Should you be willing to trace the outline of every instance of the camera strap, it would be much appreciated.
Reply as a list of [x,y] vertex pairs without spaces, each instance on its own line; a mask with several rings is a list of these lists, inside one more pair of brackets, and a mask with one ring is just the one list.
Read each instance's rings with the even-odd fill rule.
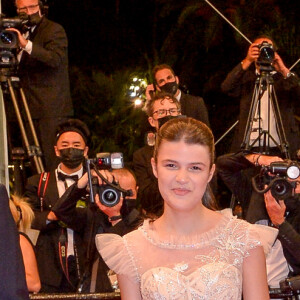
[[40,177],[37,194],[40,201],[40,211],[43,212],[43,208],[44,200],[45,193],[47,188],[50,175],[50,173],[48,172],[43,172]]
[[[64,274],[66,278],[69,283],[74,289],[75,290],[76,288],[70,279],[69,267],[68,256],[68,243],[67,228],[61,228],[61,232],[60,233],[58,246],[60,263]],[[76,276],[80,281],[81,275],[79,263],[79,257],[75,241],[75,239],[73,243],[74,251],[74,255],[76,271]]]

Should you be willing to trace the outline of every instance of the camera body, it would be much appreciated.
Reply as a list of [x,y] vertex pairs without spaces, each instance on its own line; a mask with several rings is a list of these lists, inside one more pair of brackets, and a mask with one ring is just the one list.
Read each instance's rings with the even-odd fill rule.
[[6,18],[0,17],[0,67],[11,67],[17,64],[16,54],[16,50],[19,46],[18,45],[18,34],[15,32],[7,30],[9,28],[14,28],[22,30],[23,26],[28,22],[28,16],[25,14],[20,17],[10,18]]
[[265,71],[270,72],[274,69],[272,69],[272,64],[275,56],[275,52],[272,44],[267,42],[268,41],[263,41],[262,43],[258,45],[260,52],[259,56],[257,60],[257,63],[260,67],[260,71]]
[[[130,195],[131,191],[123,190],[118,183],[113,181],[112,183],[101,177],[99,172],[97,173],[98,170],[105,170],[120,169],[124,167],[123,154],[119,152],[113,153],[98,153],[94,159],[87,159],[87,165],[88,175],[91,180],[92,191],[91,192],[91,202],[95,202],[93,201],[94,195],[98,194],[100,202],[104,205],[108,207],[112,207],[118,204],[122,196]],[[97,174],[105,183],[100,185],[98,182],[98,177],[91,177],[90,168],[91,163]]]
[[[273,162],[268,166],[263,166],[259,174],[252,179],[252,184],[255,190],[259,193],[264,193],[271,189],[272,196],[277,200],[284,200],[294,195],[294,193],[296,186],[296,181],[290,181],[298,178],[300,174],[300,167],[296,161],[279,161],[277,162]],[[267,188],[264,187],[267,185]]]

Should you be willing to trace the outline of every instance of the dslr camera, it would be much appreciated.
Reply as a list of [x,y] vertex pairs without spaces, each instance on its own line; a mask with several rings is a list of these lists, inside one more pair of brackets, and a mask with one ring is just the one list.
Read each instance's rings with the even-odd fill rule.
[[[116,181],[110,182],[105,178],[102,175],[98,170],[107,170],[120,169],[124,167],[123,154],[118,152],[114,153],[98,153],[95,158],[87,160],[87,169],[90,187],[92,187],[90,190],[90,201],[94,204],[94,197],[98,193],[100,202],[104,205],[108,207],[112,207],[118,204],[121,198],[121,197],[130,196],[132,195],[132,190],[123,190]],[[96,174],[100,177],[105,184],[98,184],[98,177],[92,176],[91,173],[91,167],[95,170]]]
[[267,42],[268,41],[263,41],[262,43],[258,45],[260,52],[259,56],[257,60],[257,63],[260,67],[260,71],[263,71],[270,72],[273,70],[272,65],[275,56],[275,52],[272,44]]
[[271,163],[269,166],[262,166],[260,173],[252,178],[252,184],[255,191],[259,193],[264,193],[270,190],[273,197],[277,200],[285,200],[290,197],[295,195],[294,194],[297,183],[296,181],[290,181],[298,178],[300,174],[300,168],[299,164],[295,161],[280,161]]
[[16,28],[22,32],[28,22],[28,16],[25,14],[20,14],[20,16],[12,18],[6,18],[0,15],[0,67],[11,67],[17,64],[16,54],[16,50],[19,46],[18,45],[18,36],[16,32],[10,31],[6,29],[11,28]]

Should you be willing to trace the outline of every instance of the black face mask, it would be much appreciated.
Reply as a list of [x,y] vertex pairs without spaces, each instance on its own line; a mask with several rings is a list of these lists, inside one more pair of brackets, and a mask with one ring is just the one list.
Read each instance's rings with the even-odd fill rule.
[[74,169],[80,166],[80,165],[84,160],[84,151],[83,149],[71,148],[67,148],[59,150],[60,154],[59,158],[62,163],[67,167],[71,169]]
[[40,13],[39,11],[33,14],[29,15],[28,16],[28,21],[26,25],[30,27],[32,27],[39,24],[41,22],[42,16],[41,18]]
[[167,115],[169,116],[166,116],[162,118],[158,119],[158,124],[159,128],[163,125],[168,121],[175,118],[187,117],[184,115],[173,116]]
[[169,82],[164,85],[159,87],[161,90],[162,91],[170,94],[175,95],[178,89],[178,85],[176,81],[172,82]]

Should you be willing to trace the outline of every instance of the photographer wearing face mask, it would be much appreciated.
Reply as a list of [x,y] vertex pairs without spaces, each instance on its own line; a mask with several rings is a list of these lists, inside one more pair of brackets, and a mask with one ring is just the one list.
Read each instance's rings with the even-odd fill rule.
[[21,32],[15,28],[7,29],[17,33],[20,47],[17,56],[19,62],[17,71],[17,75],[20,79],[20,84],[23,89],[34,124],[44,157],[45,161],[45,169],[50,170],[54,165],[55,154],[53,150],[55,128],[62,122],[73,115],[73,107],[70,94],[68,67],[68,40],[64,28],[60,25],[47,19],[43,12],[43,5],[41,1],[35,0],[15,0],[16,11],[22,20],[28,18],[26,25],[25,32]]
[[[149,215],[157,216],[161,215],[163,207],[163,200],[159,192],[157,179],[154,175],[152,170],[151,161],[153,154],[155,137],[153,136],[151,143],[141,148],[134,152],[133,157],[133,165],[134,171],[137,177],[137,183],[139,187],[138,194],[138,202],[143,212]],[[151,127],[157,132],[160,126],[171,118],[182,114],[181,110],[181,106],[175,96],[162,92],[157,92],[151,99],[147,101],[144,109],[148,117],[148,121]]]
[[[56,155],[60,162],[55,170],[32,176],[28,179],[25,191],[25,196],[29,198],[35,214],[35,218],[32,224],[32,228],[40,231],[36,246],[37,260],[42,287],[40,292],[74,292],[82,274],[85,254],[81,235],[67,227],[52,211],[52,209],[67,188],[77,181],[84,174],[83,164],[88,152],[87,145],[90,133],[85,123],[76,119],[71,119],[60,124],[55,135],[56,143],[54,147]],[[78,202],[78,206],[83,206],[84,202]]]
[[170,66],[166,64],[162,64],[154,67],[152,71],[152,78],[154,79],[154,83],[147,86],[146,91],[146,97],[148,101],[154,95],[156,91],[160,92],[169,93],[175,96],[175,97],[179,102],[181,106],[181,110],[182,114],[193,118],[203,122],[209,126],[209,121],[207,109],[204,102],[203,98],[190,95],[185,93],[179,89],[179,78],[175,74],[174,70]]

